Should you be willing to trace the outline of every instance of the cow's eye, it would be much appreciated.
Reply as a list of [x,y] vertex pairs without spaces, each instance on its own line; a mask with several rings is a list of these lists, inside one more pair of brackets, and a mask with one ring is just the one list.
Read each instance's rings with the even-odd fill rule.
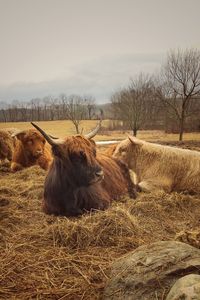
[[85,152],[84,151],[80,151],[80,159],[83,160],[86,158]]
[[80,154],[78,153],[72,153],[70,156],[71,161],[74,162],[80,162],[82,160]]
[[121,155],[123,153],[125,152],[125,148],[123,146],[122,149],[121,147],[119,151]]
[[121,154],[123,150],[121,149],[123,148],[119,148],[118,150],[119,154]]

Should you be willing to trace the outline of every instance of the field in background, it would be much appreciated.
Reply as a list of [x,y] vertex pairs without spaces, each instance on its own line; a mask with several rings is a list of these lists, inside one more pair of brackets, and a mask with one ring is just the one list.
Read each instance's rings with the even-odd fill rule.
[[[48,133],[54,136],[63,137],[67,135],[71,135],[76,134],[74,126],[71,121],[66,120],[62,121],[46,121],[34,122],[37,124]],[[141,139],[152,141],[160,140],[161,141],[178,141],[178,134],[168,134],[162,131],[156,130],[145,130],[139,131],[137,137]],[[103,130],[95,138],[95,140],[123,139],[127,137],[127,134],[132,134],[131,131],[110,131],[106,129],[109,125],[109,120],[104,120],[102,123]],[[33,128],[30,122],[9,122],[7,123],[0,123],[0,129],[5,128],[15,127],[20,129],[24,129]],[[87,120],[81,122],[80,128],[83,128],[83,134],[88,132],[95,128],[97,121],[95,120]],[[183,137],[184,141],[193,140],[200,141],[200,132],[196,133],[185,133]]]

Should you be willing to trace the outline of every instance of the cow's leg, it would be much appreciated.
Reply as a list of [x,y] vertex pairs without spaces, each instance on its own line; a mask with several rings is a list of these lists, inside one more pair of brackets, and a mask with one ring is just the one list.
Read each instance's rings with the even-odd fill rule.
[[139,183],[138,185],[141,190],[141,191],[146,192],[162,191],[170,193],[172,189],[172,183],[170,179],[166,178],[162,178],[158,179],[156,178],[155,180],[151,179],[152,180],[144,180],[140,182]]
[[21,164],[14,162],[12,162],[11,165],[11,171],[14,172],[18,171],[23,169],[23,166]]
[[52,161],[53,160],[46,157],[44,156],[46,155],[42,155],[38,158],[37,163],[42,169],[47,170],[48,170],[49,167]]
[[42,169],[47,170],[48,170],[49,164],[49,162],[44,158],[42,158],[38,160],[38,164]]
[[129,171],[130,177],[132,182],[136,185],[138,184],[138,178],[136,174],[133,170],[129,169]]

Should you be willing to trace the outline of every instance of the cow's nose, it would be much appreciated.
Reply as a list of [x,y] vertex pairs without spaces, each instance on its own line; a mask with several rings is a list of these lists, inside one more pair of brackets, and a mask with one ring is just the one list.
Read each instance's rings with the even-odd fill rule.
[[104,172],[101,170],[99,171],[98,171],[95,173],[97,177],[103,177],[104,176]]

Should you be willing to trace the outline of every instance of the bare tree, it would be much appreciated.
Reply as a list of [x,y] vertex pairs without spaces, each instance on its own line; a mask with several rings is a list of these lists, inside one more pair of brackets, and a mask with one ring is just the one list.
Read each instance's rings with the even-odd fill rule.
[[28,110],[28,104],[24,103],[20,106],[20,110],[19,108],[21,116],[20,119],[20,121],[27,122],[28,120],[28,112],[27,114]]
[[90,121],[95,114],[95,106],[96,108],[95,102],[95,98],[92,96],[85,96],[84,99],[88,114],[88,117]]
[[133,131],[135,137],[139,128],[149,119],[150,113],[153,108],[154,104],[153,84],[151,79],[149,75],[145,75],[141,73],[135,80],[131,80],[129,87],[121,90],[113,95],[111,99],[112,105],[119,118],[119,119],[123,120],[126,125]]
[[160,99],[162,100],[168,110],[173,113],[175,117],[179,123],[179,140],[181,141],[183,138],[184,127],[186,118],[191,115],[191,112],[195,110],[191,109],[192,102],[200,93],[200,51],[195,49],[189,49],[184,51],[178,50],[169,52],[167,60],[162,69],[161,76],[162,83],[157,91]]
[[60,98],[62,102],[63,112],[65,116],[65,118],[70,120],[74,124],[76,131],[77,134],[81,133],[80,132],[80,127],[81,119],[82,121],[85,117],[86,113],[86,107],[84,104],[84,99],[77,95],[72,95],[68,97],[64,94],[62,94],[61,93]]
[[30,101],[31,109],[31,120],[35,120],[40,121],[41,117],[41,99],[39,98],[35,98]]

